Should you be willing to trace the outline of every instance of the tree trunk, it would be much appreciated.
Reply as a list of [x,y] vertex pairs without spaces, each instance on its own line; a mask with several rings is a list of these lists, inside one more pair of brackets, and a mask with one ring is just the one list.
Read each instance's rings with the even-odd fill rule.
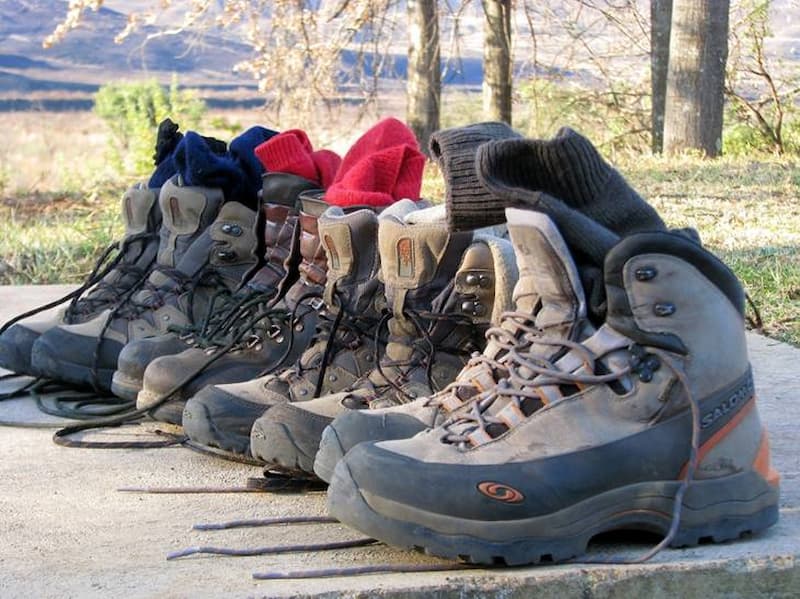
[[652,150],[653,154],[660,154],[663,149],[664,118],[669,56],[670,33],[672,9],[672,0],[651,0],[651,91],[652,97],[651,120]]
[[728,50],[727,46],[729,11],[729,0],[674,0],[672,16],[664,126],[664,150],[671,155],[686,149],[700,149],[708,158],[721,154],[724,94],[724,77]]
[[511,44],[511,0],[482,0],[484,14],[483,89],[483,113],[486,120],[503,121],[510,125],[512,121],[512,67]]
[[423,150],[428,153],[428,141],[432,133],[440,128],[441,67],[440,60],[439,27],[437,5],[436,0],[408,0],[407,5],[409,46],[408,51],[407,99],[406,120],[409,126],[414,132]]

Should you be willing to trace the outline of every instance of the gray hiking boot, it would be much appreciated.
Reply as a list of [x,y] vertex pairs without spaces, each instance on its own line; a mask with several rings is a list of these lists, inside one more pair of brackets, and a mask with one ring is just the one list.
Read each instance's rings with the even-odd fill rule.
[[[236,202],[224,203],[222,192],[216,189],[182,186],[177,175],[162,187],[159,200],[163,222],[156,266],[140,290],[128,301],[82,324],[55,327],[40,337],[33,347],[32,358],[34,366],[47,377],[75,384],[91,386],[100,391],[109,391],[119,354],[125,344],[133,340],[165,333],[172,326],[184,326],[204,315],[211,297],[221,288],[234,289],[256,262],[255,212]],[[233,235],[226,229],[232,225],[239,226],[244,233],[239,236]]]
[[536,345],[536,340],[544,333],[549,338],[580,342],[595,331],[587,319],[587,309],[580,277],[563,238],[550,218],[538,212],[508,209],[508,228],[519,269],[519,279],[514,288],[514,310],[502,314],[499,324],[487,332],[488,342],[483,354],[473,357],[452,383],[439,393],[398,406],[364,410],[347,410],[336,418],[324,431],[314,463],[314,474],[329,483],[336,463],[353,447],[362,442],[409,438],[422,431],[438,426],[455,413],[463,413],[480,393],[491,389],[508,374],[505,364],[509,350],[532,352],[536,350],[541,360],[553,361],[564,353],[563,347],[555,345]]
[[[305,400],[348,387],[375,367],[374,333],[385,307],[382,282],[379,278],[380,264],[377,242],[379,218],[373,210],[365,209],[345,214],[340,207],[331,207],[319,219],[319,232],[328,260],[328,278],[319,308],[319,320],[316,333],[309,346],[294,364],[277,375],[270,375],[240,384],[208,386],[187,402],[183,417],[184,431],[194,442],[242,454],[248,454],[251,425],[269,406],[280,402]],[[414,202],[404,200],[386,209],[380,218],[402,209],[414,210]]]
[[[117,306],[147,276],[155,260],[159,242],[158,232],[161,224],[161,215],[158,204],[158,189],[150,189],[140,185],[127,190],[122,198],[121,211],[125,227],[125,235],[119,243],[112,246],[100,257],[94,270],[80,287],[61,300],[48,306],[69,302],[56,316],[48,318],[20,317],[5,325],[0,338],[0,367],[19,373],[38,374],[31,364],[31,351],[35,342],[44,332],[63,324],[75,324],[85,322],[105,310]],[[118,254],[109,261],[109,257],[115,248]]]
[[[472,354],[483,350],[486,344],[485,333],[491,321],[511,305],[511,289],[518,276],[510,243],[496,237],[474,237],[472,233],[450,233],[443,221],[433,222],[424,218],[431,211],[417,211],[404,216],[381,219],[379,236],[382,270],[391,317],[388,323],[389,337],[385,352],[371,373],[343,392],[300,403],[279,403],[254,423],[251,433],[251,451],[254,456],[277,468],[295,473],[312,474],[314,460],[324,428],[338,415],[346,411],[401,404],[430,394],[445,387],[454,380]],[[444,211],[442,206],[431,209],[443,219]]]
[[592,536],[617,529],[643,530],[667,535],[666,546],[687,546],[706,540],[717,542],[764,530],[778,519],[779,476],[770,466],[768,438],[757,413],[744,329],[744,291],[733,273],[701,246],[678,234],[661,232],[630,235],[608,251],[603,272],[609,308],[603,325],[582,344],[556,339],[566,352],[556,363],[540,361],[522,351],[508,367],[510,376],[475,402],[470,411],[410,439],[359,444],[336,465],[327,500],[331,515],[372,537],[400,547],[421,547],[431,554],[483,564],[519,564],[564,560],[584,553]]
[[[155,359],[162,356],[177,354],[195,345],[199,337],[213,337],[216,332],[232,325],[238,315],[239,307],[255,299],[266,304],[277,301],[285,294],[289,283],[296,279],[299,254],[296,247],[297,229],[297,211],[295,207],[300,193],[315,187],[313,183],[294,175],[279,173],[264,174],[262,194],[263,203],[261,211],[264,224],[264,265],[254,273],[245,286],[232,295],[224,287],[218,297],[211,300],[208,314],[200,321],[184,327],[175,327],[175,331],[153,337],[131,341],[121,351],[112,383],[112,392],[119,397],[135,400],[142,388],[145,369]],[[231,235],[239,236],[244,233],[239,225],[230,224],[227,229]]]
[[[298,269],[300,277],[288,290],[283,299],[275,304],[272,296],[258,294],[241,303],[228,326],[216,327],[214,334],[198,337],[196,345],[178,354],[155,359],[145,370],[142,389],[137,396],[137,407],[144,410],[160,403],[157,410],[150,413],[155,418],[180,425],[186,401],[207,385],[218,383],[233,383],[252,379],[292,362],[307,346],[316,326],[317,313],[327,275],[327,262],[318,231],[318,217],[328,205],[318,199],[318,192],[301,195],[297,243],[301,259]],[[163,403],[165,396],[171,399]]]

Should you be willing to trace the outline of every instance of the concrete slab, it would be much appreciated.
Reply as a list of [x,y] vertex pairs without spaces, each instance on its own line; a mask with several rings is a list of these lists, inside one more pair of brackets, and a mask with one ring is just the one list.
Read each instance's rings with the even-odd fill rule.
[[[118,492],[118,488],[134,486],[242,486],[247,478],[260,476],[259,468],[228,462],[182,448],[93,450],[61,448],[51,442],[52,429],[1,428],[0,442],[0,597],[292,597],[483,597],[491,595],[507,597],[800,597],[800,454],[797,449],[800,350],[757,335],[748,336],[762,416],[770,430],[774,461],[782,476],[781,521],[764,535],[732,543],[663,552],[648,564],[632,566],[596,566],[578,565],[374,575],[316,580],[254,581],[251,573],[376,564],[438,564],[444,562],[380,545],[314,554],[305,552],[257,557],[193,557],[167,562],[167,553],[198,544],[240,548],[353,539],[360,535],[337,524],[313,524],[208,532],[192,531],[192,524],[248,518],[325,514],[324,494],[286,495],[255,493],[182,495],[156,495]],[[0,288],[0,321],[69,289],[61,286]],[[617,538],[594,547],[594,554],[634,556],[649,548],[650,539]],[[44,419],[28,399],[0,403],[0,419]]]

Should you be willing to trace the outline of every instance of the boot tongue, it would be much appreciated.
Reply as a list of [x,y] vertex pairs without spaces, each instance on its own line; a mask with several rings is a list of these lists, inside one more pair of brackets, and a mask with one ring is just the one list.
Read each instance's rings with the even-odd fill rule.
[[[517,310],[535,315],[535,325],[549,337],[570,338],[574,325],[586,319],[586,301],[578,270],[567,246],[554,222],[545,214],[533,211],[508,208],[506,212],[509,232],[516,253],[520,276],[514,291],[514,299]],[[547,353],[547,346],[537,346],[535,350]]]
[[194,277],[208,265],[216,266],[222,277],[239,280],[246,270],[250,269],[256,260],[255,254],[257,249],[256,232],[256,213],[238,202],[227,202],[222,207],[215,222],[198,236],[181,257],[175,268],[188,277]]
[[299,242],[301,261],[299,268],[300,277],[287,292],[283,302],[290,311],[294,309],[302,298],[310,294],[322,293],[327,277],[327,257],[320,241],[318,219],[328,206],[322,197],[322,193],[315,195],[303,193],[300,199],[302,208],[298,218],[300,226]]
[[[341,305],[353,314],[368,309],[374,292],[380,269],[380,259],[376,242],[378,227],[378,218],[374,211],[365,209],[346,214],[340,207],[331,207],[318,219],[319,233],[328,261],[327,280],[323,298],[330,311]],[[373,293],[366,293],[368,287]]]
[[381,214],[378,236],[381,261],[381,269],[386,287],[386,298],[393,316],[389,323],[390,338],[386,350],[386,357],[390,360],[404,361],[413,357],[414,348],[408,341],[418,339],[420,335],[413,322],[403,314],[404,310],[429,312],[435,299],[443,306],[446,299],[438,297],[448,286],[452,287],[455,274],[464,253],[472,239],[472,233],[451,233],[442,219],[444,211],[438,206],[416,211],[405,210],[408,206],[400,206],[394,211],[388,209]]
[[[557,227],[547,215],[533,211],[508,208],[506,212],[508,227],[517,258],[519,278],[514,290],[516,311],[531,314],[534,318],[534,324],[547,339],[582,341],[594,332],[586,317],[586,302],[577,267],[567,246]],[[564,353],[564,348],[556,345],[534,343],[526,347],[518,343],[517,351],[527,356],[549,361]],[[481,412],[495,417],[510,405],[509,397],[500,396],[483,404]],[[465,433],[476,427],[476,423],[470,419],[464,419],[449,425],[452,432]],[[523,379],[533,381],[536,375],[524,366],[512,363],[513,370]],[[515,328],[514,320],[508,319],[500,325],[507,329]]]
[[[162,216],[162,222],[157,260],[159,266],[171,268],[177,267],[194,242],[204,235],[206,230],[217,215],[224,200],[222,190],[202,187],[185,187],[181,185],[180,176],[175,176],[162,186],[159,196],[159,206]],[[156,270],[149,276],[149,282],[156,287],[169,283],[171,279],[163,273]],[[137,298],[137,302],[147,301],[148,292],[142,291]],[[210,239],[203,242],[210,248]]]
[[[141,186],[137,186],[128,189],[123,195],[121,201],[121,210],[125,231],[123,242],[128,241],[133,237],[147,232],[156,230],[160,216],[158,205],[158,191]],[[149,238],[127,243],[123,261],[130,264],[134,264],[150,241]]]
[[202,187],[185,187],[181,185],[178,177],[173,177],[163,185],[158,199],[163,219],[160,235],[161,239],[157,261],[159,265],[170,267],[177,265],[183,255],[194,240],[209,226],[216,216],[224,200],[222,190]]
[[290,264],[297,220],[297,210],[290,206],[266,202],[261,206],[264,217],[264,265],[248,280],[247,287],[257,292],[266,292],[279,288],[285,281]]
[[143,233],[149,229],[151,211],[157,202],[157,190],[141,187],[131,187],[123,194],[121,202],[121,210],[124,226],[125,224],[125,237],[129,237]]
[[[140,281],[142,276],[151,266],[157,250],[157,240],[156,235],[161,221],[157,198],[158,191],[140,186],[130,188],[122,195],[121,210],[125,231],[124,237],[120,243],[120,249],[125,249],[120,265],[134,267],[130,270],[116,266],[102,278],[105,285],[100,285],[92,289],[85,298],[90,300],[87,306],[93,306],[98,301],[115,301],[121,290],[128,290]],[[136,240],[132,238],[145,233],[150,233]]]
[[287,273],[291,267],[292,252],[297,218],[297,205],[303,193],[316,191],[318,187],[314,182],[293,174],[277,172],[263,174],[262,181],[262,208],[264,215],[264,265],[248,280],[248,288],[260,293],[271,292],[281,295],[282,286],[286,284]]
[[[378,227],[378,218],[374,210],[364,209],[346,213],[339,207],[333,206],[328,208],[318,220],[319,235],[327,257],[327,279],[323,296],[328,312],[335,315],[341,306],[351,315],[359,317],[366,316],[378,320],[380,316],[380,309],[376,304],[380,299],[383,286],[379,279],[380,261],[376,243]],[[300,363],[305,369],[318,365],[331,332],[330,328],[327,334],[319,336],[300,358]]]

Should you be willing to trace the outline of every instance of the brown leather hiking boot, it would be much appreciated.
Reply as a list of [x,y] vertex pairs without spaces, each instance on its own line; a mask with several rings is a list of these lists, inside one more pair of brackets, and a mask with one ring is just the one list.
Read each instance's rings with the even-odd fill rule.
[[536,352],[541,360],[553,361],[564,354],[564,348],[557,345],[537,345],[536,341],[544,334],[549,338],[580,342],[595,331],[588,319],[586,303],[580,277],[566,244],[551,218],[537,212],[509,209],[507,213],[509,231],[519,270],[519,278],[513,292],[515,310],[502,313],[499,323],[487,331],[487,345],[482,354],[472,358],[452,383],[438,393],[396,406],[363,410],[347,410],[341,414],[324,430],[314,462],[314,473],[326,482],[330,482],[335,465],[352,447],[362,442],[409,438],[420,432],[440,425],[455,414],[465,412],[481,392],[493,388],[501,378],[509,376],[505,365],[509,350]]
[[207,336],[198,337],[195,346],[175,355],[161,357],[151,362],[145,371],[142,389],[137,398],[137,408],[147,409],[159,403],[158,409],[151,414],[154,418],[180,424],[186,400],[209,384],[238,382],[248,380],[292,362],[307,346],[314,332],[319,304],[326,279],[327,263],[319,235],[317,219],[327,206],[318,196],[322,193],[310,192],[300,197],[302,208],[298,217],[298,234],[296,241],[301,259],[298,267],[299,278],[287,291],[283,299],[276,303],[266,296],[258,294],[244,301],[226,326],[219,326]]
[[[177,354],[195,345],[199,337],[213,337],[215,333],[235,323],[240,306],[257,298],[259,302],[268,305],[280,299],[298,275],[299,249],[296,242],[297,234],[297,211],[295,207],[300,193],[315,188],[315,184],[294,175],[279,173],[267,173],[263,178],[261,217],[263,221],[263,242],[264,263],[249,279],[247,284],[233,294],[228,293],[228,288],[220,289],[220,296],[210,301],[209,312],[199,321],[159,336],[131,341],[121,351],[112,383],[112,392],[119,397],[135,400],[142,387],[145,368],[158,357]],[[240,236],[245,233],[239,224],[229,223],[226,228],[230,235]]]
[[443,218],[443,206],[381,219],[379,236],[382,270],[390,312],[387,316],[389,336],[386,349],[375,369],[344,392],[301,403],[282,403],[273,407],[252,426],[251,451],[253,456],[281,469],[297,473],[311,474],[315,456],[323,430],[337,415],[345,411],[404,403],[428,395],[452,382],[473,353],[483,350],[486,343],[484,335],[492,319],[510,306],[511,287],[518,277],[510,243],[495,237],[474,236],[470,233],[449,233],[443,221],[430,220],[431,213]]
[[608,306],[604,325],[582,343],[558,339],[538,341],[563,347],[565,354],[552,363],[520,350],[506,363],[510,376],[482,395],[469,411],[411,439],[359,444],[337,464],[328,493],[330,514],[370,536],[401,547],[423,547],[428,553],[476,563],[512,565],[565,560],[584,553],[592,536],[621,528],[664,533],[666,546],[686,546],[705,540],[720,542],[765,529],[778,519],[779,476],[770,466],[768,437],[758,417],[744,333],[744,292],[734,273],[701,246],[679,234],[661,232],[634,234],[617,243],[605,256],[604,277]]
[[[109,247],[99,259],[94,270],[79,288],[52,305],[69,302],[55,317],[15,319],[4,325],[0,340],[0,367],[24,374],[38,374],[31,364],[31,351],[34,343],[43,333],[59,325],[86,322],[105,310],[115,307],[125,299],[147,276],[155,260],[159,244],[159,228],[161,224],[161,214],[158,204],[158,189],[151,189],[140,185],[127,190],[122,197],[121,212],[125,228],[125,234],[121,241]],[[115,249],[117,253],[114,258],[107,260]],[[27,314],[32,316],[42,309]]]
[[[216,189],[182,186],[177,175],[162,186],[159,201],[163,218],[156,266],[141,289],[126,302],[84,323],[55,327],[40,337],[32,349],[32,363],[47,377],[80,385],[92,386],[101,391],[109,391],[119,353],[124,345],[132,340],[164,333],[173,325],[186,325],[205,314],[210,297],[223,286],[233,291],[256,262],[255,212],[236,202],[224,203],[222,192]],[[227,224],[236,224],[247,234],[236,237],[222,228]]]
[[[345,388],[370,371],[375,365],[375,330],[385,309],[382,281],[378,278],[380,259],[377,249],[378,217],[373,210],[364,209],[346,214],[340,207],[330,207],[319,219],[320,237],[328,259],[328,278],[319,311],[319,320],[316,332],[308,347],[294,364],[276,375],[269,375],[241,384],[208,386],[187,402],[183,418],[184,430],[194,442],[243,454],[247,454],[252,424],[269,406],[280,402],[305,400]],[[414,203],[408,199],[387,209],[381,216],[409,206],[413,209]]]

